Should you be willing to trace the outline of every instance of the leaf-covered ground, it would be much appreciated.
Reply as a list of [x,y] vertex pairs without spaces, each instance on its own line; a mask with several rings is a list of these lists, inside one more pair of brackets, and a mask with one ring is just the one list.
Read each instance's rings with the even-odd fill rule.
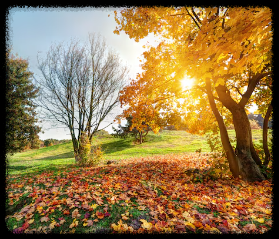
[[210,167],[211,163],[206,154],[185,154],[183,155],[168,155],[143,158],[132,158],[123,162],[101,167],[83,168],[72,167],[58,171],[51,171],[35,175],[8,175],[7,180],[7,209],[6,222],[8,229],[16,233],[47,233],[51,232],[64,233],[169,233],[263,233],[269,231],[272,226],[272,185],[270,181],[251,183],[229,178],[216,180],[207,180],[202,178],[204,172]]

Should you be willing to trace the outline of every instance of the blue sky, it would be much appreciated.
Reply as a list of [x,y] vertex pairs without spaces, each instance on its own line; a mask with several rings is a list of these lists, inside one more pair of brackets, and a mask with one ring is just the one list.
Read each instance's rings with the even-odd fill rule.
[[[140,64],[139,60],[144,50],[142,47],[148,40],[150,44],[155,44],[155,38],[151,36],[137,43],[131,39],[124,33],[116,36],[113,32],[116,26],[113,10],[120,10],[120,8],[31,8],[12,8],[9,13],[8,24],[9,36],[9,40],[8,44],[12,47],[12,52],[20,57],[24,59],[28,59],[30,71],[34,73],[35,77],[39,77],[40,73],[37,67],[37,56],[39,52],[41,57],[47,52],[53,43],[68,42],[72,39],[78,39],[82,41],[87,41],[89,33],[100,33],[105,39],[108,45],[119,54],[125,64],[129,66],[130,72],[130,78],[135,78],[136,74],[141,72]],[[58,128],[53,128],[45,122],[42,124],[44,133],[39,135],[41,139],[53,138],[58,139],[65,139],[70,137],[68,129]],[[109,122],[114,119],[108,119]]]

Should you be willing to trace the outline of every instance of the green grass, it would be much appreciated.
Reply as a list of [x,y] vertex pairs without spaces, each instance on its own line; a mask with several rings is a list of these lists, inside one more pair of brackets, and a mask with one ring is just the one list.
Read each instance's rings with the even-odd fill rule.
[[[132,162],[134,157],[143,157],[173,153],[180,154],[191,152],[201,148],[203,152],[211,151],[206,142],[206,137],[193,135],[183,131],[164,131],[159,134],[149,133],[146,142],[141,145],[133,143],[133,138],[121,139],[110,136],[103,136],[95,137],[93,141],[95,145],[101,145],[104,152],[104,161],[100,164],[105,164],[107,160],[115,160],[120,164],[104,167],[80,168],[76,166],[71,143],[62,144],[15,154],[8,159],[7,193],[10,197],[6,202],[6,210],[7,214],[6,223],[7,227],[10,231],[22,227],[27,218],[16,218],[21,209],[29,205],[37,204],[38,197],[43,199],[46,204],[43,210],[55,210],[45,212],[49,218],[49,222],[41,222],[42,214],[38,211],[36,206],[31,218],[35,220],[30,225],[29,229],[37,229],[41,227],[49,227],[50,223],[65,219],[65,223],[52,229],[52,233],[71,232],[69,228],[73,221],[72,214],[77,207],[71,208],[62,203],[62,199],[73,198],[79,195],[84,196],[85,190],[97,195],[103,200],[103,204],[99,205],[90,212],[89,220],[94,220],[93,226],[87,227],[82,224],[88,209],[78,207],[80,215],[78,227],[72,229],[77,233],[112,233],[112,224],[118,224],[120,219],[127,225],[133,225],[137,228],[141,226],[141,219],[151,221],[150,215],[154,212],[154,208],[149,208],[153,199],[171,202],[175,210],[185,206],[185,199],[190,206],[188,209],[205,215],[210,214],[220,223],[222,214],[218,211],[213,211],[204,204],[194,200],[190,200],[182,196],[172,198],[173,185],[181,185],[181,175],[188,177],[183,167],[162,162],[163,165],[142,163],[140,159],[130,164],[121,164],[120,161],[130,158]],[[120,197],[121,193],[126,195],[129,190],[136,193],[128,196],[130,200],[123,199],[111,204],[112,196]],[[257,227],[264,226],[270,230],[270,215],[264,215],[265,225],[253,220],[253,222]],[[139,208],[146,193],[155,192],[149,196],[151,200],[145,208]],[[256,143],[260,142],[262,135],[262,130],[253,130],[253,138]],[[97,211],[105,214],[108,209],[108,215],[98,221],[96,215]],[[216,187],[214,192],[217,198],[223,196],[223,191]],[[115,187],[117,183],[130,185],[129,189]],[[55,208],[51,203],[57,199],[61,208]],[[54,187],[59,187],[59,195],[51,192]],[[238,185],[238,191],[243,193],[246,189]],[[243,228],[248,222],[240,220],[240,224]],[[97,200],[89,202],[89,206],[96,204]],[[234,137],[234,133],[231,129],[229,133],[230,137]],[[71,210],[69,215],[64,214],[64,210]],[[129,213],[129,218],[123,219],[123,215]],[[181,186],[181,190],[187,192],[187,188]],[[202,233],[202,230],[198,229],[194,233]],[[159,167],[155,170],[151,170],[154,165]],[[192,182],[188,180],[186,184],[191,186]],[[140,175],[147,175],[143,180]],[[229,181],[229,185],[237,185]],[[193,231],[186,229],[189,234]],[[174,184],[167,184],[175,180]],[[74,192],[71,196],[67,193]],[[91,189],[87,189],[86,183]],[[228,194],[234,194],[230,190]],[[178,170],[173,174],[173,170]],[[199,192],[195,197],[199,197]],[[260,199],[263,195],[258,195]],[[83,192],[78,191],[82,188]]]
[[71,165],[75,163],[72,145],[71,143],[66,143],[64,144],[56,145],[38,149],[26,151],[26,152],[17,153],[11,156],[8,156],[7,160],[8,172],[10,174],[21,174],[41,172],[47,170],[54,170],[61,167]]
[[[198,148],[203,152],[209,152],[210,148],[207,143],[205,136],[194,135],[183,131],[163,131],[160,133],[155,135],[152,131],[147,135],[146,142],[140,145],[134,143],[134,138],[121,139],[110,136],[99,136],[93,138],[93,145],[100,145],[104,153],[104,163],[108,160],[124,160],[133,157],[144,157],[161,154],[161,155],[173,153],[195,152]],[[69,143],[61,144],[14,154],[13,156],[8,156],[8,174],[26,174],[46,171],[47,170],[57,170],[66,167],[75,167],[75,163],[72,144],[71,142]],[[254,142],[259,144],[262,137],[262,130],[254,130],[252,131]],[[234,139],[235,135],[234,130],[229,130],[229,136]]]

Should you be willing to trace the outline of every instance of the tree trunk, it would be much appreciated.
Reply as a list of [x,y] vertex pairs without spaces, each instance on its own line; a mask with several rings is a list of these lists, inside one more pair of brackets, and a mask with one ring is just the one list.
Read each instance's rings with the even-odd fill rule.
[[270,104],[268,108],[264,118],[263,129],[263,147],[265,155],[264,165],[267,166],[269,162],[270,158],[270,153],[268,147],[268,142],[267,138],[268,132],[268,122],[273,108],[271,104]]
[[240,174],[244,180],[251,181],[261,181],[265,179],[254,159],[251,152],[252,143],[251,140],[252,135],[251,134],[251,130],[249,120],[244,108],[242,107],[236,107],[238,108],[233,107],[231,110],[233,117],[233,121],[236,134],[237,143],[236,148],[236,154],[239,159]]
[[139,143],[142,144],[142,132],[139,132],[140,140],[139,138]]
[[[235,152],[238,159],[239,166],[239,170],[240,174],[244,180],[251,181],[261,181],[265,179],[258,166],[256,162],[261,165],[261,161],[260,161],[256,152],[254,149],[252,141],[252,136],[250,124],[248,117],[245,111],[245,103],[248,96],[244,94],[242,100],[238,103],[232,99],[228,90],[225,85],[219,85],[214,89],[216,89],[219,99],[226,108],[232,113],[234,126],[236,134],[237,143]],[[251,88],[247,88],[251,91]]]
[[79,155],[79,145],[78,141],[75,136],[76,135],[70,135],[72,136],[72,140],[74,151],[75,162],[78,163],[80,160],[81,159]]
[[217,120],[220,132],[221,139],[222,145],[225,151],[229,164],[230,170],[235,178],[239,176],[239,165],[238,160],[231,145],[227,131],[226,127],[224,123],[223,119],[218,110],[215,103],[211,88],[210,80],[206,79],[206,85],[207,93],[210,105],[216,119]]

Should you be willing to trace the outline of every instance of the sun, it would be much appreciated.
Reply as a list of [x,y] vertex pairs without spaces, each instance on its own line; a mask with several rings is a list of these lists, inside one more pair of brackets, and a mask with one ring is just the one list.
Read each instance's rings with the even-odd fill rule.
[[187,77],[185,77],[181,80],[181,84],[182,88],[183,91],[189,89],[193,86],[194,80],[195,79],[190,78],[186,76]]

